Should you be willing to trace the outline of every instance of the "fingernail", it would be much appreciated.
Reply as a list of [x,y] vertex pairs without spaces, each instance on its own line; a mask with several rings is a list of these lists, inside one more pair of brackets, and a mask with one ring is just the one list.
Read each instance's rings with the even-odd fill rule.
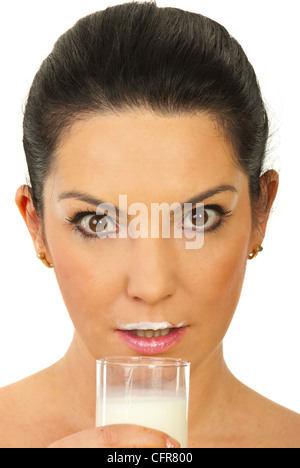
[[166,447],[169,448],[177,448],[181,447],[180,443],[176,440],[170,437],[168,437],[166,441]]

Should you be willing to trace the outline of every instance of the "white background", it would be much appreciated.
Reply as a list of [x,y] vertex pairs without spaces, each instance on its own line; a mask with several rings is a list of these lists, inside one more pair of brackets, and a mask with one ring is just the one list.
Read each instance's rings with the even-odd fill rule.
[[[230,329],[225,340],[225,356],[229,367],[236,376],[252,388],[275,401],[300,413],[299,344],[300,307],[299,286],[299,175],[300,171],[299,136],[299,87],[300,83],[298,17],[298,2],[294,0],[281,1],[261,0],[242,1],[238,0],[177,0],[157,0],[158,6],[171,6],[201,13],[223,24],[244,48],[257,73],[272,123],[272,137],[269,151],[270,165],[280,172],[280,190],[263,245],[265,250],[254,260],[249,262],[242,296]],[[70,1],[11,0],[0,5],[1,31],[1,65],[0,81],[1,177],[0,190],[2,214],[0,237],[1,261],[0,362],[0,386],[16,381],[53,363],[65,353],[72,338],[73,329],[61,296],[53,270],[48,270],[37,260],[30,236],[14,202],[15,190],[25,182],[26,169],[22,143],[22,110],[31,82],[42,60],[49,54],[56,39],[81,17],[100,9],[123,2],[98,0]]]

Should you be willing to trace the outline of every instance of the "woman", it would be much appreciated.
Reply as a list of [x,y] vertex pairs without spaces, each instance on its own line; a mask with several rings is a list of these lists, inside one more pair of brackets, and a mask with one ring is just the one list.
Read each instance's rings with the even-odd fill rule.
[[[101,11],[82,19],[59,39],[36,75],[29,94],[24,117],[24,144],[31,184],[20,187],[16,194],[16,203],[32,237],[35,250],[46,267],[53,268],[65,303],[74,325],[74,338],[66,355],[51,367],[1,390],[1,445],[14,447],[177,447],[178,443],[165,434],[136,426],[110,426],[95,429],[95,360],[103,356],[153,354],[166,357],[179,357],[191,362],[189,447],[299,447],[300,416],[266,399],[239,382],[225,365],[222,342],[239,300],[247,263],[261,251],[269,215],[278,187],[278,174],[273,170],[263,171],[268,133],[268,119],[254,71],[241,47],[222,26],[203,16],[171,8],[159,8],[153,3],[132,2]],[[171,236],[153,237],[144,220],[142,236],[126,235],[121,211],[103,209],[102,201],[121,209],[120,196],[126,196],[127,207],[141,202],[149,214],[154,203],[181,204],[193,200],[189,211],[170,217]],[[197,233],[200,248],[186,248],[187,233]],[[155,336],[155,324],[171,323]],[[125,209],[128,222],[134,221],[132,211]],[[204,204],[204,211],[196,212],[196,203]],[[124,330],[131,324],[137,324],[132,331]],[[172,234],[185,231],[181,237]]]

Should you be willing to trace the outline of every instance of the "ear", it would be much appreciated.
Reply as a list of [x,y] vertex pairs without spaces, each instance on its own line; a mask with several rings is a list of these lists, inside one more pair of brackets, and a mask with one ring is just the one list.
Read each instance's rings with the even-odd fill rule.
[[32,190],[28,185],[23,185],[18,188],[15,197],[15,201],[27,227],[33,241],[34,247],[37,254],[44,252],[49,262],[51,262],[51,257],[48,250],[45,239],[44,239],[41,219],[38,216],[33,203]]
[[255,225],[253,226],[253,230],[251,238],[252,245],[250,247],[250,251],[253,245],[257,244],[261,245],[265,236],[266,231],[267,223],[269,219],[271,209],[277,194],[279,183],[279,174],[274,170],[268,170],[260,177],[260,181],[261,195],[260,199],[254,204],[254,209],[256,214]]

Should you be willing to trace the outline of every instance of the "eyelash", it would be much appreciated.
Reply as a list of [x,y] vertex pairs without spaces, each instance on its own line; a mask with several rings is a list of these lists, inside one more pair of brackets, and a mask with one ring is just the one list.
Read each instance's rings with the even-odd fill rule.
[[[95,240],[100,239],[98,235],[89,234],[82,230],[78,224],[85,216],[90,215],[97,215],[96,211],[89,210],[84,211],[78,211],[73,214],[70,218],[66,218],[66,223],[74,225],[73,229],[80,234],[83,238],[91,240]],[[220,205],[208,205],[204,208],[216,211],[220,216],[219,221],[213,226],[205,230],[205,233],[211,233],[215,232],[225,224],[225,218],[232,216],[232,211],[226,209]],[[196,206],[192,208],[191,213],[196,207]]]
[[86,239],[93,240],[99,239],[100,238],[96,235],[89,234],[82,230],[78,224],[85,216],[90,215],[97,215],[97,213],[93,211],[89,210],[85,210],[87,211],[78,211],[73,214],[70,218],[66,218],[66,223],[74,225],[73,230],[74,228],[74,231],[79,233],[82,237]]

